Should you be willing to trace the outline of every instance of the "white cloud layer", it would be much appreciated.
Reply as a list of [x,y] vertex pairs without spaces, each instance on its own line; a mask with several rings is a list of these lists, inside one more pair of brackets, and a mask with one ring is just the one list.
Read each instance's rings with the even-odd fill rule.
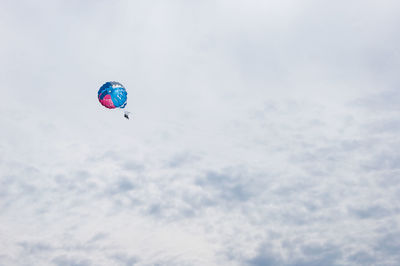
[[[400,210],[399,101],[400,40],[399,23],[400,2],[396,1],[318,1],[314,0],[250,1],[152,1],[1,1],[0,6],[0,70],[2,102],[0,108],[0,265],[366,265],[400,265]],[[104,81],[117,80],[126,86],[128,91],[128,108],[133,114],[133,120],[126,121],[120,111],[104,109],[97,101],[97,91]]]

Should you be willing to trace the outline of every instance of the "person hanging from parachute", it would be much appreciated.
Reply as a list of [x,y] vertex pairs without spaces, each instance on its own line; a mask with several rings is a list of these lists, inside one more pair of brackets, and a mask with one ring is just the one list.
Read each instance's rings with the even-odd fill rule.
[[[120,108],[122,109],[126,107],[127,103],[127,93],[125,88],[121,83],[113,81],[109,81],[111,82],[107,82],[101,86],[98,92],[98,99],[101,104],[107,108],[111,109]],[[126,111],[124,113],[124,117],[129,120],[129,116],[130,112]]]

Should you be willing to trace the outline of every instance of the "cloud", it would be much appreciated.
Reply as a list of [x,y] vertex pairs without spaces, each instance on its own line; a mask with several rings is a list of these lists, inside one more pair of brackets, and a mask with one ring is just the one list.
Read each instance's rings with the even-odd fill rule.
[[380,206],[373,206],[362,209],[350,209],[351,214],[352,213],[356,216],[361,219],[371,219],[369,218],[379,219],[385,217],[385,216],[390,215],[390,211]]
[[139,262],[139,260],[135,257],[130,257],[124,254],[117,254],[112,257],[114,260],[122,265],[129,266],[133,266]]
[[75,258],[71,258],[66,256],[59,256],[53,260],[54,264],[58,266],[88,266],[93,264],[88,260]]
[[274,252],[272,247],[264,244],[260,247],[257,255],[246,262],[246,265],[252,265],[256,266],[261,265],[288,265],[292,266],[315,265],[340,265],[340,260],[342,256],[339,248],[328,244],[323,244],[323,245],[314,243],[312,244],[300,243],[294,245],[296,246],[290,248],[292,251],[284,257],[277,252]]
[[[301,265],[399,265],[398,247],[399,189],[398,175],[399,121],[398,65],[398,15],[400,6],[395,0],[322,3],[318,1],[205,1],[145,2],[120,0],[112,2],[46,1],[33,5],[26,0],[16,5],[12,0],[0,3],[0,33],[7,38],[0,45],[2,85],[0,164],[0,251],[0,260],[7,265]],[[126,122],[119,110],[107,110],[97,103],[97,87],[107,80],[120,80],[128,89],[128,107],[134,118]]]

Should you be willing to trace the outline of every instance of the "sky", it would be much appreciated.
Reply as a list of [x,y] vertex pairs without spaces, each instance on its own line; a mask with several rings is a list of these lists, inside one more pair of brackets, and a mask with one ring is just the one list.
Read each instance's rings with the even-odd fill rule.
[[[0,265],[43,265],[72,266],[107,265],[183,265],[305,266],[322,265],[400,265],[400,74],[400,2],[393,0],[372,1],[278,0],[237,0],[59,1],[1,0],[0,5],[0,90],[2,98],[0,111]],[[100,86],[107,81],[118,81],[126,87],[132,120],[123,119],[123,110],[109,110],[100,105],[96,96]]]

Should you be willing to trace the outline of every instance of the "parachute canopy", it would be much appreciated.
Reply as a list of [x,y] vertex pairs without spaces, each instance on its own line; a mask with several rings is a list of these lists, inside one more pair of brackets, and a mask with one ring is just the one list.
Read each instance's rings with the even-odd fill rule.
[[101,86],[98,92],[98,98],[100,103],[107,108],[111,109],[118,108],[123,108],[126,106],[127,102],[127,93],[123,85],[118,82],[112,81],[108,82],[107,82]]

